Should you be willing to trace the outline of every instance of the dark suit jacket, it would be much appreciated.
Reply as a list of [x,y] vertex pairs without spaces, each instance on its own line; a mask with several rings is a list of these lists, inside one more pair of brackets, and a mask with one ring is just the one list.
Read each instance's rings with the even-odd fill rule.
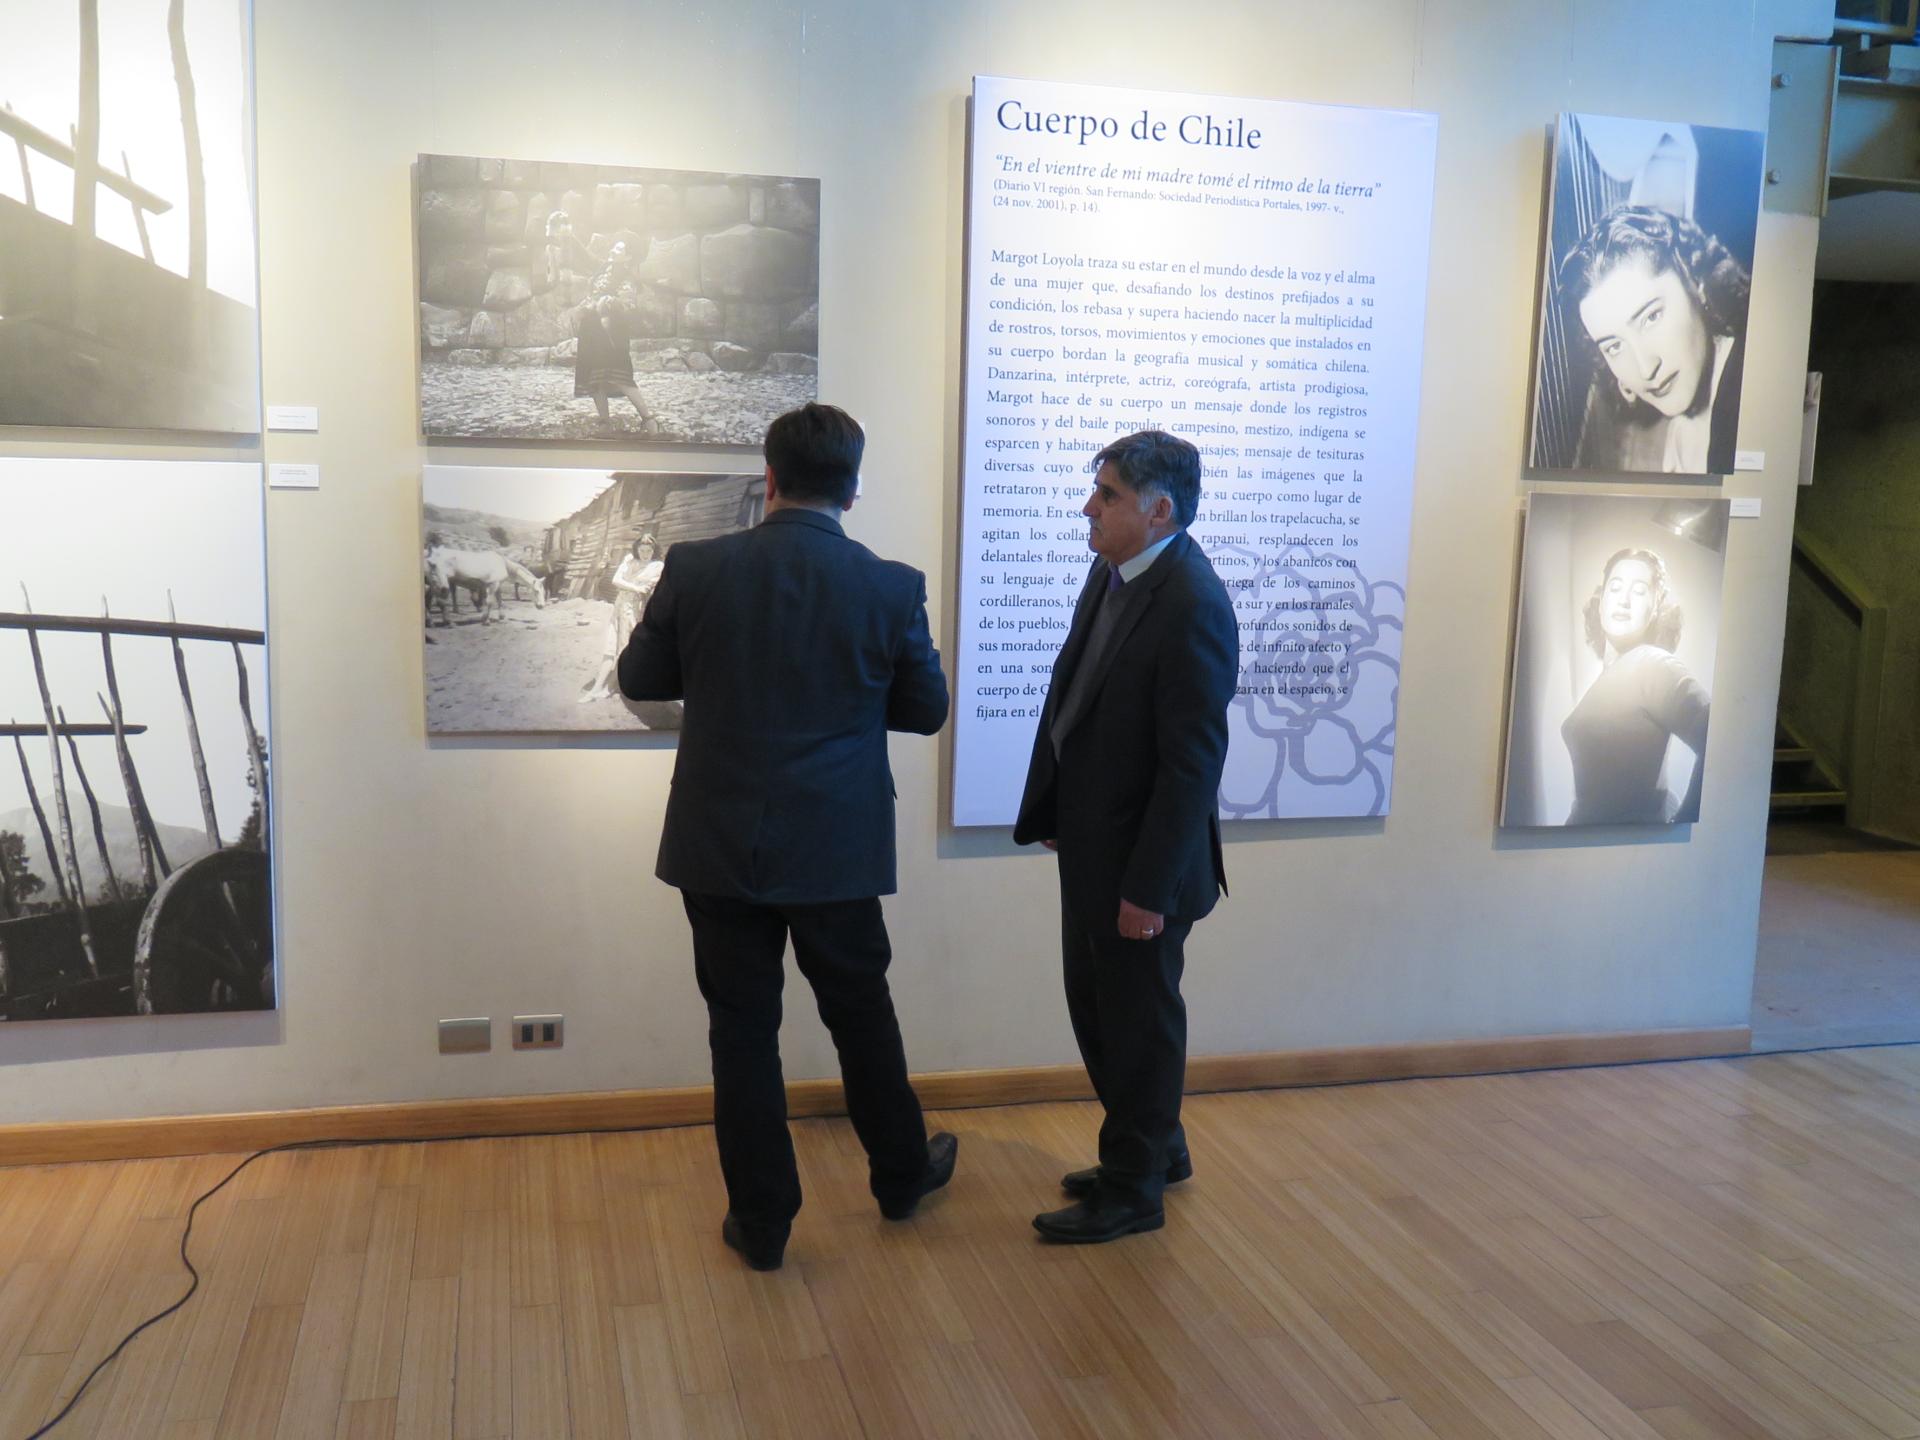
[[883,560],[845,535],[836,519],[815,511],[786,508],[750,531],[671,547],[660,582],[618,665],[620,688],[634,700],[685,699],[685,713],[656,874],[681,889],[768,904],[820,903],[890,894],[896,890],[894,798],[885,737],[889,728],[932,735],[947,719],[949,694],[929,632],[923,575],[907,565]]
[[1050,728],[1085,652],[1096,604],[1107,587],[1108,563],[1093,564],[1056,665],[1037,733],[1014,836],[1019,844],[1053,838],[1058,844],[1063,899],[1089,931],[1114,927],[1122,897],[1147,910],[1191,922],[1209,913],[1225,886],[1218,817],[1218,792],[1227,746],[1227,708],[1237,686],[1238,624],[1226,590],[1201,548],[1181,532],[1147,571],[1106,602],[1125,604],[1087,706],[1055,757]]

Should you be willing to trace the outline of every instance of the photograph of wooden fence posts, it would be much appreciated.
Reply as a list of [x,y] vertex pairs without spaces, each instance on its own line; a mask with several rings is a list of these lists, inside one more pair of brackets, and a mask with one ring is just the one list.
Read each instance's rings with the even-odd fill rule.
[[[23,587],[21,612],[0,614],[0,629],[26,633],[43,711],[39,723],[6,723],[52,876],[54,895],[28,914],[29,897],[17,894],[6,863],[0,865],[0,996],[7,1018],[272,1008],[273,992],[269,866],[264,823],[267,771],[265,747],[253,722],[245,646],[264,646],[263,631],[165,621],[115,619],[103,600],[101,617],[35,614]],[[120,699],[114,661],[114,637],[166,640],[172,647],[193,768],[206,824],[207,851],[176,867],[146,804],[130,739],[147,728],[127,721]],[[214,807],[182,645],[194,642],[224,643],[231,648],[257,806],[244,830],[226,843]],[[91,633],[100,636],[104,691],[95,696],[106,722],[71,722],[50,691],[38,636],[49,631]],[[81,753],[80,740],[111,740],[135,832],[140,872],[124,877],[116,872],[101,814]],[[69,800],[68,767],[88,809],[87,822],[105,879],[101,893],[89,895],[80,860],[82,832]],[[45,740],[52,814],[40,796],[23,742]]]
[[261,467],[234,463],[0,460],[0,930],[0,1022],[262,1010],[276,1007]]

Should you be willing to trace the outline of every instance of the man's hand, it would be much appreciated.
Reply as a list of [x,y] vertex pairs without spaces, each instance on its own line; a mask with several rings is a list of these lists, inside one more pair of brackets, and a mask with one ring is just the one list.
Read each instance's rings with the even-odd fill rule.
[[1122,938],[1133,940],[1147,940],[1157,935],[1164,929],[1165,921],[1162,914],[1142,909],[1123,898],[1120,903],[1118,919],[1118,931]]
[[1041,842],[1044,847],[1050,851],[1058,852],[1058,841],[1051,839],[1044,839]]

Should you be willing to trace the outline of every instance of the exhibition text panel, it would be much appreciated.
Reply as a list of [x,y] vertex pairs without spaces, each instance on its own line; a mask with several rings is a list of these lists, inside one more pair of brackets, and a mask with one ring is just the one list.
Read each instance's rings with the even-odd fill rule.
[[955,824],[1011,824],[1050,673],[1091,560],[1083,517],[1091,457],[1119,435],[1156,427],[1193,440],[1204,456],[1203,498],[1192,530],[1227,585],[1240,620],[1241,664],[1220,806],[1228,819],[1384,815],[1390,795],[1437,123],[1429,115],[976,77],[972,123],[962,539],[957,640]]

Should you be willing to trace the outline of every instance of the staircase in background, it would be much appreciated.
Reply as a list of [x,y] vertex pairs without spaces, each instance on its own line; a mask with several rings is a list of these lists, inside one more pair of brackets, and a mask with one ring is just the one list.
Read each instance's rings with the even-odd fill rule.
[[1886,648],[1887,612],[1836,554],[1809,534],[1796,530],[1791,553],[1786,628],[1770,795],[1770,812],[1828,813],[1855,829],[1873,831],[1871,808]]
[[1784,719],[1780,717],[1777,722],[1770,797],[1770,813],[1777,815],[1790,814],[1797,818],[1818,818],[1844,821],[1849,798],[1848,791]]

